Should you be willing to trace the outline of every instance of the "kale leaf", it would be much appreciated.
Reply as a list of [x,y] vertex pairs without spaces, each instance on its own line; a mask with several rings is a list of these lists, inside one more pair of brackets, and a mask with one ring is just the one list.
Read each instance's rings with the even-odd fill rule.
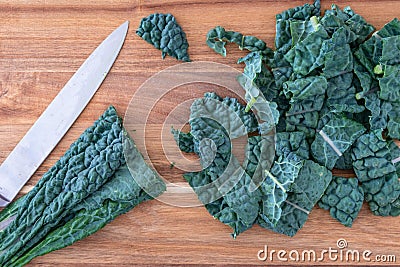
[[275,226],[280,219],[282,211],[281,206],[288,196],[287,192],[288,192],[291,186],[299,174],[300,169],[303,165],[303,161],[293,153],[290,153],[285,156],[281,156],[273,165],[270,171],[266,170],[265,169],[266,177],[260,188],[262,195],[262,208],[259,216],[269,224]]
[[216,218],[233,228],[233,236],[236,236],[243,231],[251,227],[258,215],[260,196],[260,192],[251,188],[256,189],[251,178],[233,155],[230,142],[231,138],[238,138],[247,134],[255,129],[254,124],[255,117],[253,113],[244,112],[244,107],[235,100],[227,98],[223,100],[215,94],[211,93],[206,93],[204,98],[195,100],[191,107],[190,122],[191,129],[190,133],[193,137],[195,147],[198,147],[198,151],[194,150],[200,157],[200,161],[204,169],[196,173],[186,173],[183,177],[187,180],[209,212]]
[[359,185],[357,179],[353,178],[346,178],[334,176],[325,193],[322,197],[318,204],[322,208],[330,211],[330,215],[344,225],[348,227],[351,227],[358,214],[361,209],[364,199],[364,193],[362,189]]
[[218,26],[212,29],[207,33],[207,37],[206,41],[207,45],[211,48],[217,53],[225,57],[226,55],[226,50],[225,46],[227,42],[234,43],[238,45],[241,50],[244,49],[251,51],[263,51],[268,49],[265,42],[253,36],[246,36],[238,32],[230,31],[226,31],[222,26]]
[[[1,246],[1,264],[9,266],[20,266],[26,264],[33,258],[67,246],[99,230],[116,217],[128,211],[141,202],[161,194],[165,189],[165,184],[160,180],[155,172],[148,166],[123,128],[122,123],[114,108],[110,107],[103,115],[74,142],[65,154],[42,178],[30,192],[1,213],[0,217],[4,218],[4,214],[12,214],[17,217],[5,230],[0,232]],[[142,175],[145,182],[140,187],[134,180]],[[128,152],[128,157],[124,159],[123,149]]]
[[[292,47],[292,36],[291,23],[299,21],[305,21],[309,20],[313,16],[320,16],[320,1],[316,0],[313,4],[307,4],[293,8],[288,9],[281,13],[276,15],[276,29],[275,46],[278,51],[285,53]],[[296,39],[301,39],[298,37],[293,37]],[[295,35],[299,37],[299,34]]]
[[365,199],[369,204],[371,210],[375,215],[386,216],[398,216],[398,201],[400,194],[400,184],[392,158],[388,144],[382,137],[381,131],[374,131],[360,136],[354,145],[352,154],[353,160],[353,167],[358,179],[362,184],[365,195]]
[[173,128],[171,128],[171,133],[173,134],[174,138],[174,139],[178,145],[179,149],[184,152],[189,153],[193,152],[195,151],[194,144],[193,135],[192,137],[191,133],[185,133],[177,130]]
[[324,166],[331,170],[335,166],[336,162],[342,155],[357,139],[360,136],[367,130],[359,123],[348,118],[337,115],[333,115],[332,119],[326,124],[323,127],[316,136],[311,146],[311,152],[315,160]]
[[177,22],[175,18],[172,14],[168,14],[154,13],[142,19],[140,23],[139,27],[136,31],[137,35],[156,48],[162,51],[162,58],[164,59],[167,54],[179,60],[186,61],[190,61],[188,53],[188,49],[189,45],[187,41],[185,33]]
[[303,166],[300,170],[299,174],[289,190],[287,198],[282,207],[282,211],[280,219],[275,226],[271,224],[260,216],[258,222],[262,227],[290,236],[294,236],[303,226],[307,219],[310,212],[318,201],[322,196],[332,179],[332,173],[326,168],[310,160],[305,160]]
[[276,134],[276,156],[279,157],[283,156],[287,151],[292,152],[302,159],[309,159],[310,155],[309,149],[309,145],[303,132],[280,132]]

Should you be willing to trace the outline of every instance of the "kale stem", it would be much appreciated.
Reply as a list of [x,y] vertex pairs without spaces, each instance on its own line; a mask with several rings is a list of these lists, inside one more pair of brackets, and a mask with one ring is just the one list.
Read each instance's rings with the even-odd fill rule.
[[286,190],[280,182],[267,170],[265,170],[265,174],[272,179],[274,183],[278,185],[285,194],[286,192]]
[[342,152],[338,149],[331,139],[321,130],[320,129],[319,133],[322,137],[336,153],[340,158],[342,156]]
[[249,112],[252,107],[255,103],[256,102],[256,98],[254,97],[253,96],[247,104],[245,110],[245,112]]
[[374,87],[369,90],[365,92],[361,92],[356,94],[356,99],[359,100],[364,97],[375,92],[379,91],[379,87],[377,86]]
[[317,31],[318,25],[319,24],[318,19],[316,16],[312,16],[310,19],[310,21],[313,27],[314,31]]
[[393,164],[399,163],[397,162],[400,162],[400,157],[398,157],[394,159],[391,161]]
[[297,205],[293,203],[286,200],[285,201],[286,203],[293,206],[294,207],[299,210],[307,214],[311,213],[305,209],[304,209]]

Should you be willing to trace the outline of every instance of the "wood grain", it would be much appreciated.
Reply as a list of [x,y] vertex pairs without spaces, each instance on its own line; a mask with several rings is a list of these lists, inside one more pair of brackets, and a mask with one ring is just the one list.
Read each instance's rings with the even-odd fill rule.
[[[1,0],[0,8],[0,162],[2,162],[84,60],[111,31],[127,19],[131,24],[124,48],[107,78],[88,106],[67,134],[28,183],[25,192],[35,184],[43,174],[67,149],[72,142],[111,104],[123,115],[132,96],[140,85],[154,74],[179,62],[169,58],[162,60],[160,53],[135,35],[135,30],[141,18],[155,12],[168,12],[174,14],[186,32],[190,46],[190,58],[195,61],[213,61],[226,64],[238,69],[243,68],[234,62],[245,53],[229,46],[228,57],[222,58],[211,51],[204,43],[204,36],[210,28],[219,25],[245,33],[255,35],[272,45],[275,33],[275,14],[293,6],[303,4],[305,1],[240,1],[176,0],[172,1],[112,0],[91,1],[87,0],[63,0],[9,1]],[[398,218],[385,218],[372,216],[365,204],[352,229],[346,228],[330,218],[328,212],[315,208],[303,229],[293,239],[264,230],[257,226],[242,234],[235,240],[230,237],[230,229],[212,218],[204,208],[180,208],[164,204],[158,201],[150,201],[139,206],[127,214],[120,217],[97,233],[69,247],[35,259],[31,265],[51,266],[56,265],[134,265],[211,264],[223,265],[228,264],[284,264],[275,258],[273,262],[259,262],[256,253],[266,245],[271,249],[301,250],[336,248],[336,242],[340,237],[347,240],[349,249],[371,250],[374,254],[394,254],[400,263],[400,224]],[[399,15],[400,1],[335,1],[342,7],[349,5],[377,28]],[[182,173],[176,168],[170,169],[170,163],[163,155],[159,140],[159,127],[154,127],[150,137],[149,155],[156,169],[167,179],[179,181]],[[199,95],[205,90],[216,90],[224,94],[224,90],[199,84],[191,87],[180,88],[169,95],[153,110],[153,118],[164,119],[175,102],[188,94]],[[349,265],[345,262],[330,261],[326,258],[324,263]],[[330,1],[323,1],[323,8],[329,8]]]

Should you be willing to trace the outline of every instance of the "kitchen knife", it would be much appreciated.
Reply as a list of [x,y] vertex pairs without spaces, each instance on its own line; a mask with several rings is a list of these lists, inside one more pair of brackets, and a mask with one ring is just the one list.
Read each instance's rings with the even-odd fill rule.
[[109,35],[91,54],[66,84],[10,154],[5,160],[0,167],[0,207],[5,207],[10,203],[33,174],[58,143],[80,114],[98,89],[108,73],[117,57],[125,39],[127,33],[129,22],[126,21]]

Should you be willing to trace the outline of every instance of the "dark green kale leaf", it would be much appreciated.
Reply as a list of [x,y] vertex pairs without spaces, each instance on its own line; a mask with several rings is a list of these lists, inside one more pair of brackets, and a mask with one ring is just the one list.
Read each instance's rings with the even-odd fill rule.
[[379,62],[382,56],[382,39],[388,37],[400,35],[400,23],[397,18],[384,25],[382,29],[374,33],[367,41],[360,45],[358,50],[354,54],[371,75],[375,76],[374,69],[381,62]]
[[378,178],[384,175],[389,174],[396,171],[395,167],[391,162],[391,155],[386,141],[383,139],[381,131],[377,130],[363,135],[358,138],[354,145],[352,150],[353,166],[355,172],[359,181],[363,183],[370,180]]
[[[289,81],[285,83],[283,87],[283,91],[287,98],[290,99],[290,103],[296,103],[296,102],[309,99],[315,96],[325,95],[325,92],[327,88],[327,81],[325,77],[321,76],[310,76],[310,77],[299,79],[294,80],[296,81]],[[321,106],[322,109],[322,103]]]
[[285,113],[286,131],[300,131],[305,133],[307,138],[312,138],[315,134],[315,129],[317,128],[319,117],[319,112],[323,106],[325,98],[325,94],[327,87],[327,81],[325,77],[321,76],[311,76],[309,77],[286,82],[283,87],[283,92],[290,101],[291,108]]
[[391,109],[391,104],[387,102],[381,100],[378,95],[379,91],[379,86],[378,82],[367,70],[363,65],[356,60],[354,66],[354,71],[357,77],[361,87],[363,91],[356,93],[356,99],[364,99],[366,109],[370,111],[369,120],[370,130],[387,129],[388,114]]
[[265,174],[265,170],[268,170],[272,166],[274,159],[271,155],[274,155],[275,151],[274,147],[275,141],[273,136],[262,136],[259,135],[255,136],[248,137],[248,141],[246,146],[245,155],[245,160],[243,166],[245,168],[246,172],[253,180],[258,185],[264,178]]
[[[325,40],[330,39],[328,34],[322,25],[317,22],[313,24],[315,30],[309,34],[306,38],[299,42],[290,50],[284,55],[285,59],[291,64],[294,73],[304,76],[310,74],[314,70],[322,66],[324,62],[323,63],[324,54],[322,48],[322,46]],[[318,20],[315,17],[314,20]]]
[[321,20],[322,25],[332,34],[335,31],[340,27],[344,26],[350,30],[355,36],[355,38],[353,41],[349,42],[352,47],[358,47],[361,43],[365,41],[370,34],[374,31],[374,27],[366,22],[364,18],[357,14],[348,6],[341,10],[337,5],[333,4],[331,10],[327,10]]
[[239,218],[237,214],[224,198],[222,197],[210,202],[210,195],[215,195],[219,194],[217,187],[213,185],[213,184],[207,169],[200,172],[185,173],[183,176],[194,190],[202,203],[208,203],[204,206],[210,214],[216,219],[227,225],[233,229],[233,237],[235,237],[239,234],[252,227],[252,224],[246,224]]
[[[122,121],[111,106],[92,127],[88,128],[57,163],[45,174],[34,189],[14,203],[10,208],[2,212],[13,215],[17,218],[0,235],[2,241],[1,256],[2,265],[13,266],[20,266],[26,264],[33,258],[67,246],[99,230],[116,217],[130,210],[141,202],[161,194],[165,189],[165,185],[153,170],[147,165],[135,146],[122,127]],[[134,180],[141,177],[146,181],[139,186]],[[124,158],[122,148],[128,153],[128,158]]]
[[346,26],[341,26],[333,33],[331,38],[323,42],[321,50],[325,53],[324,60],[324,67],[322,71],[327,78],[331,78],[345,73],[351,72],[353,69],[353,56],[350,44],[351,43],[356,40],[357,36]]
[[289,80],[293,73],[293,69],[290,63],[284,58],[284,54],[279,52],[278,50],[275,50],[273,62],[271,65],[272,69],[271,70],[273,74],[277,88],[282,88],[282,87],[284,83],[285,82]]
[[281,217],[275,227],[260,217],[259,218],[258,223],[263,227],[289,236],[293,236],[301,229],[308,218],[310,212],[322,196],[332,179],[332,173],[324,167],[310,160],[305,160],[302,168],[301,168],[298,176],[292,185],[285,202],[283,203]]
[[383,77],[379,79],[379,84],[380,88],[379,97],[382,103],[387,106],[388,122],[387,121],[388,136],[392,138],[400,139],[400,81],[400,64],[393,66],[386,66],[385,68]]
[[320,200],[318,204],[322,208],[330,211],[330,215],[344,225],[350,228],[357,217],[362,206],[364,199],[364,193],[362,189],[359,185],[357,179],[353,178],[348,178],[338,177],[334,176],[325,193]]
[[364,98],[366,108],[371,111],[370,124],[372,130],[383,129],[387,128],[389,137],[396,138],[400,138],[400,102],[399,98],[400,94],[399,89],[400,65],[387,65],[382,69],[383,77],[379,78],[375,78],[370,74],[365,72],[365,68],[358,64],[356,64],[356,73],[364,90],[356,94],[357,99]]
[[364,106],[358,104],[355,95],[356,89],[353,85],[353,73],[344,73],[328,80],[326,104],[331,111],[340,112],[359,113],[365,110]]
[[[313,4],[307,4],[293,8],[288,9],[281,13],[276,15],[276,30],[275,45],[276,49],[282,52],[282,53],[286,53],[291,48],[293,43],[292,38],[292,32],[290,24],[294,21],[305,21],[309,20],[313,16],[320,16],[320,1],[316,0]],[[296,34],[295,39],[301,39],[298,34]]]
[[164,59],[167,54],[179,60],[186,61],[190,61],[188,53],[188,49],[189,45],[186,38],[186,34],[177,22],[175,18],[172,14],[168,14],[154,13],[142,19],[138,29],[136,30],[136,34],[150,44],[151,44],[156,48],[162,51],[162,58]]
[[382,39],[382,55],[380,59],[380,63],[384,65],[396,65],[400,64],[400,35],[396,35],[396,36],[387,37]]
[[[126,164],[122,166],[117,170],[112,178],[97,191],[73,208],[71,215],[66,218],[63,224],[53,230],[39,243],[15,261],[10,266],[21,266],[26,264],[34,258],[65,247],[96,232],[120,215],[129,211],[142,202],[152,199],[166,190],[165,185],[156,174],[145,162],[139,152],[133,144],[132,140],[126,141],[132,143],[129,147],[129,160],[137,162],[138,168],[132,168],[129,170]],[[146,187],[143,188],[136,183],[135,179],[146,179]]]
[[398,145],[393,140],[389,140],[391,141],[388,141],[388,147],[390,151],[391,159],[392,164],[394,165],[396,169],[396,173],[400,176],[400,149]]
[[347,149],[340,158],[337,160],[335,165],[334,167],[335,169],[344,170],[352,170],[353,168],[352,155],[351,148]]
[[363,135],[355,142],[352,155],[353,159],[353,167],[358,179],[362,184],[365,195],[365,199],[369,204],[371,210],[375,215],[386,216],[398,216],[398,201],[400,194],[400,182],[397,175],[395,166],[392,162],[392,157],[387,142],[383,139],[380,131],[374,131]]
[[292,152],[302,159],[309,159],[310,154],[309,151],[309,145],[303,132],[280,132],[276,134],[276,156],[279,157],[283,156],[286,151]]
[[8,228],[0,233],[0,249],[1,253],[0,263],[4,264],[12,258],[17,252],[22,253],[30,248],[26,245],[32,240],[40,240],[67,215],[72,208],[88,196],[97,190],[112,177],[115,172],[124,162],[123,155],[122,137],[123,133],[121,120],[117,115],[115,109],[111,107],[106,111],[94,125],[86,130],[71,146],[64,156],[46,173],[35,187],[28,193],[20,207],[15,219]]
[[174,138],[180,150],[187,153],[190,153],[195,151],[193,137],[189,131],[189,133],[185,133],[180,131],[173,128],[171,128],[171,132],[174,136]]
[[400,63],[399,65],[391,66],[385,66],[383,72],[384,74],[382,78],[379,78],[379,85],[380,89],[379,94],[379,98],[382,100],[394,103],[400,103],[400,68]]
[[266,65],[272,59],[267,57],[261,52],[257,51],[258,52],[251,52],[246,56],[238,60],[238,63],[245,63],[245,67],[242,75],[240,76],[245,76],[237,79],[240,81],[244,81],[242,84],[243,87],[248,90],[254,86],[256,86],[263,94],[265,98],[269,101],[274,101],[278,98],[279,92],[276,86],[273,75]]
[[226,50],[225,46],[227,42],[234,43],[238,45],[240,50],[245,49],[251,51],[260,51],[271,50],[267,47],[265,42],[253,36],[246,36],[238,32],[230,31],[226,31],[222,26],[216,26],[215,28],[210,30],[207,34],[206,41],[207,45],[211,48],[217,53],[225,57],[226,55]]
[[204,169],[196,173],[188,173],[183,176],[193,188],[199,198],[213,216],[233,228],[233,235],[234,237],[243,231],[251,227],[258,215],[259,203],[261,195],[254,182],[237,160],[232,154],[230,138],[237,138],[248,134],[250,130],[254,130],[252,123],[248,123],[254,118],[254,114],[244,112],[244,107],[235,100],[231,99],[222,99],[215,94],[207,93],[204,98],[195,100],[191,108],[190,122],[191,130],[195,147],[198,147],[198,151],[194,150],[200,157],[201,163]]
[[316,136],[314,141],[311,146],[311,152],[315,160],[324,166],[331,170],[335,166],[336,162],[342,155],[366,130],[360,123],[339,115],[334,115],[323,127]]
[[375,215],[380,216],[399,216],[399,208],[398,203],[400,196],[400,183],[397,174],[393,172],[371,180],[362,183],[362,187],[365,193],[365,199],[368,203],[371,210]]
[[316,0],[313,4],[307,4],[286,10],[281,13],[276,15],[276,30],[275,45],[276,49],[274,55],[274,61],[271,65],[276,84],[278,88],[281,88],[284,82],[288,80],[293,72],[291,64],[283,57],[295,44],[304,39],[311,29],[312,24],[309,21],[311,17],[320,15],[320,1]]
[[293,153],[288,153],[287,155],[279,157],[277,161],[275,161],[270,171],[266,170],[265,169],[266,177],[260,188],[262,195],[262,207],[260,215],[264,221],[271,225],[276,226],[281,216],[282,211],[281,206],[288,196],[287,194],[290,188],[297,177],[304,161]]

